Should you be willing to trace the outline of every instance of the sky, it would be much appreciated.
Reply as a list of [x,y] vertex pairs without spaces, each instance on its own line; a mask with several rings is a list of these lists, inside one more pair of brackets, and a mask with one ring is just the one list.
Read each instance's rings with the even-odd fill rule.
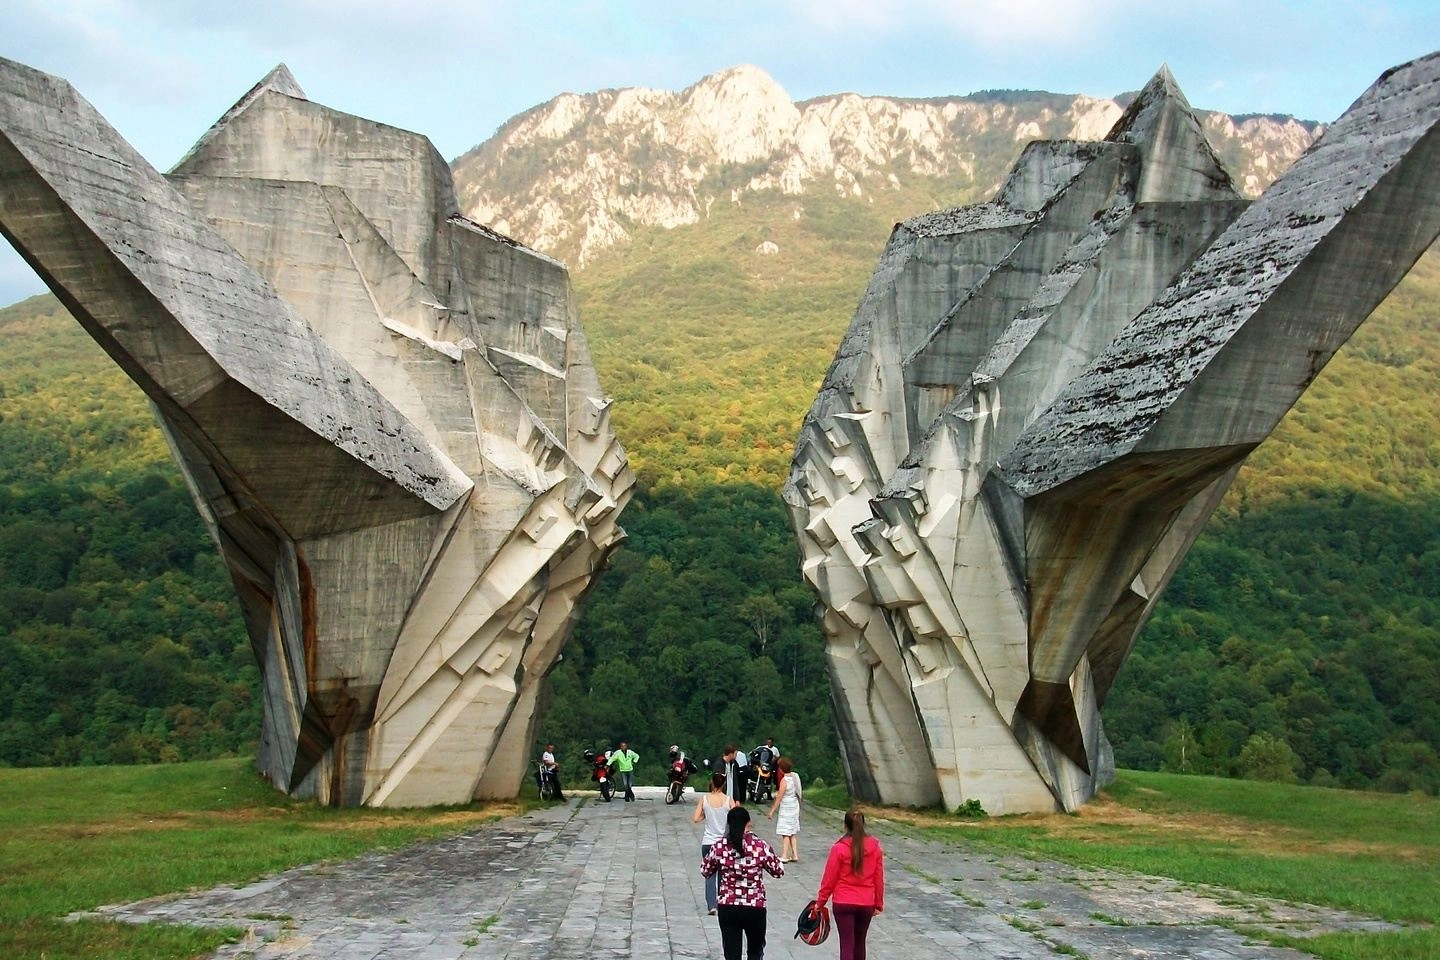
[[[312,101],[425,134],[450,159],[486,139],[509,118],[562,93],[636,86],[681,90],[708,74],[745,62],[762,67],[796,100],[840,92],[913,97],[961,95],[984,89],[1019,88],[1107,96],[1139,88],[1162,63],[1168,64],[1193,106],[1233,113],[1282,113],[1327,123],[1344,111],[1385,69],[1440,48],[1440,3],[1435,0],[1206,0],[1204,4],[1147,0],[734,0],[721,3],[680,0],[295,0],[285,3],[261,0],[5,0],[0,5],[0,55],[67,79],[157,168],[165,171],[241,95],[278,63],[286,63]],[[6,243],[0,242],[0,306],[44,291],[44,285]]]

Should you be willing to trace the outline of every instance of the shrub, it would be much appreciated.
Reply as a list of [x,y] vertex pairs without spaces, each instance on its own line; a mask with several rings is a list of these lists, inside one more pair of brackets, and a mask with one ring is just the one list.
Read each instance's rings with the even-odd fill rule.
[[971,798],[966,800],[956,808],[954,815],[959,818],[964,819],[983,819],[989,816],[978,799]]

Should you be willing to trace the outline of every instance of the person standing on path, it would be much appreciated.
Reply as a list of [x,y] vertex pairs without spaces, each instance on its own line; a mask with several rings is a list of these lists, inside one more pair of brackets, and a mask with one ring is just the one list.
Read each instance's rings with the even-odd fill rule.
[[[737,805],[725,792],[726,778],[724,772],[716,771],[711,774],[709,792],[699,798],[691,822],[704,823],[701,844],[702,861],[710,852],[712,848],[726,833],[728,812]],[[709,915],[717,915],[717,877],[713,874],[706,877],[706,899]]]
[[866,834],[863,812],[852,808],[844,817],[846,834],[831,847],[815,902],[816,912],[834,896],[834,920],[839,936],[840,960],[865,960],[868,929],[872,918],[884,910],[883,852],[877,839]]
[[565,798],[561,789],[558,764],[555,753],[555,743],[547,743],[546,749],[542,754],[542,765],[545,771],[552,779],[554,790],[553,798],[559,802],[564,802]]
[[621,778],[624,787],[625,801],[630,802],[636,798],[633,792],[633,773],[635,765],[639,759],[639,755],[629,749],[627,740],[621,740],[617,749],[610,755],[610,761]]
[[741,960],[742,939],[748,960],[763,960],[767,919],[764,871],[777,878],[784,875],[784,869],[771,846],[751,832],[750,813],[742,806],[736,806],[727,813],[727,832],[701,861],[702,876],[718,875],[717,908],[724,960]]
[[745,769],[746,765],[743,754],[739,754],[737,747],[733,743],[725,745],[722,755],[722,761],[720,769],[726,776],[726,794],[737,803],[744,801],[748,773]]
[[757,748],[757,751],[769,751],[769,758],[768,762],[773,789],[778,790],[781,777],[778,764],[781,754],[780,748],[776,745],[773,737],[767,737],[764,744]]
[[793,772],[793,765],[790,757],[780,757],[778,767],[781,777],[775,800],[767,814],[770,819],[776,817],[777,811],[776,830],[781,841],[780,856],[781,862],[799,862],[797,837],[800,827],[800,808],[801,790],[798,774]]

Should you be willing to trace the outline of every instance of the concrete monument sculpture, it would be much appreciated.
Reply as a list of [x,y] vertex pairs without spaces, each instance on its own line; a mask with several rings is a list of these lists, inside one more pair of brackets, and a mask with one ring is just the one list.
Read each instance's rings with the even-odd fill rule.
[[1029,145],[993,201],[915,218],[896,226],[800,434],[784,495],[802,548],[805,578],[821,597],[834,700],[851,791],[865,800],[922,805],[977,799],[991,813],[1077,808],[1114,774],[1098,710],[1164,587],[1248,454],[1266,437],[1337,349],[1440,234],[1440,53],[1387,71],[1264,196],[1248,207],[1237,196],[1188,104],[1164,68],[1141,92],[1103,142],[1040,142]]
[[258,765],[281,790],[337,804],[419,805],[515,794],[527,767],[541,678],[556,661],[586,589],[624,534],[616,522],[634,479],[614,433],[562,265],[460,216],[447,165],[425,138],[311,103],[284,67],[277,68],[221,118],[167,177],[156,172],[67,83],[10,61],[0,61],[0,228],[87,330],[145,392],[234,582],[264,681],[265,717]]

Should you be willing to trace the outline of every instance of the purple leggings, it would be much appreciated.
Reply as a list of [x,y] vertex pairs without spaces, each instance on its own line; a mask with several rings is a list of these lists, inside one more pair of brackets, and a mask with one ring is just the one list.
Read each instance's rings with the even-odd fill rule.
[[866,938],[870,924],[875,912],[874,907],[835,903],[833,909],[834,924],[838,932],[840,960],[866,960]]

